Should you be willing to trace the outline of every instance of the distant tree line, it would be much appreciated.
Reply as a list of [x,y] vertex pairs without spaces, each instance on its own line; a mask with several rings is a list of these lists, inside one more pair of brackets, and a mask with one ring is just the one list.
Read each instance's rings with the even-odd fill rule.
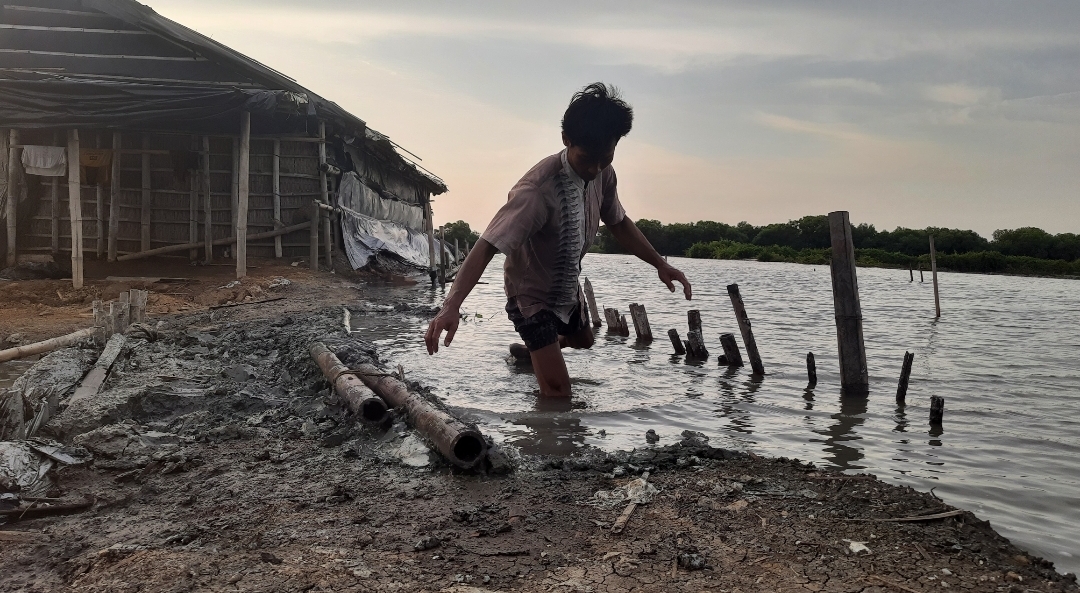
[[[912,229],[899,227],[891,231],[878,231],[874,226],[865,223],[851,226],[857,257],[861,265],[904,267],[928,262],[929,236],[934,236],[939,266],[957,271],[1010,273],[1044,275],[1080,275],[1080,235],[1072,233],[1052,234],[1034,227],[995,231],[989,240],[970,230],[940,228]],[[750,259],[819,264],[828,263],[831,243],[827,215],[809,216],[783,223],[756,226],[743,222],[733,225],[711,221],[665,224],[655,220],[638,220],[636,225],[662,255],[723,259]],[[602,253],[623,253],[621,248],[607,229],[603,227],[593,250]]]

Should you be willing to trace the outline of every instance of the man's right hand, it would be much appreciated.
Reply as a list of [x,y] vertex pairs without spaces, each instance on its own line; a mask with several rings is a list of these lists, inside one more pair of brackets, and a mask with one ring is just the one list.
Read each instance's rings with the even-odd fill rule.
[[440,338],[443,331],[447,332],[445,337],[444,346],[449,346],[453,339],[459,326],[460,320],[460,316],[458,307],[449,307],[444,304],[441,310],[430,323],[425,336],[425,340],[429,355],[432,355],[438,351]]

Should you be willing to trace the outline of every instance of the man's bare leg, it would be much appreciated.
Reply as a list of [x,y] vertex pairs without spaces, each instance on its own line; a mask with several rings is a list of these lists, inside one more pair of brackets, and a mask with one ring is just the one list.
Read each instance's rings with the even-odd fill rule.
[[569,397],[571,393],[570,379],[561,350],[561,340],[530,353],[533,368],[540,390],[541,397]]

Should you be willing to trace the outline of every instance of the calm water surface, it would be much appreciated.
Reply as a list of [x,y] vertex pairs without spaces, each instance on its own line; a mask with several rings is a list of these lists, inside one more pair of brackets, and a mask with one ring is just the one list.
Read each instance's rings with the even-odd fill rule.
[[[354,315],[354,327],[375,338],[386,358],[404,365],[411,377],[430,386],[450,404],[470,413],[487,433],[531,453],[569,452],[585,443],[610,450],[643,446],[645,430],[654,429],[665,443],[675,442],[686,428],[706,433],[714,445],[798,458],[842,470],[873,472],[885,480],[935,492],[949,503],[974,511],[1013,541],[1054,561],[1060,571],[1080,571],[1080,285],[1078,281],[940,273],[943,318],[934,321],[932,283],[910,282],[906,270],[859,269],[859,279],[871,384],[868,399],[840,398],[829,267],[671,258],[695,284],[693,304],[667,292],[649,266],[627,256],[589,255],[583,269],[593,283],[599,306],[613,306],[625,314],[630,301],[646,305],[657,340],[648,345],[600,331],[592,351],[565,351],[575,393],[571,407],[547,410],[538,403],[534,376],[505,362],[508,344],[519,340],[504,312],[500,255],[463,306],[468,315],[451,347],[430,358],[421,343],[426,319],[394,320],[384,315]],[[716,365],[720,332],[739,333],[725,286],[739,283],[768,375],[753,381],[747,368],[730,370]],[[713,355],[705,363],[690,363],[674,355],[665,331],[675,327],[685,336],[687,308],[701,309],[707,344]],[[916,354],[906,406],[896,406],[895,391],[905,349]],[[946,397],[944,430],[932,432],[927,422],[930,395]],[[399,290],[402,299],[439,304],[444,292],[423,286]],[[810,350],[816,355],[820,383],[807,390],[805,355]]]

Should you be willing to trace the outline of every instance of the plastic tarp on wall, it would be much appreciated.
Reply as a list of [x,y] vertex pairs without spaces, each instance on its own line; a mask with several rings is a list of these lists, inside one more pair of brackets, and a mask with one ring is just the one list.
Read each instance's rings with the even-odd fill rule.
[[369,264],[376,253],[389,253],[405,263],[420,269],[427,269],[430,261],[429,241],[428,236],[392,221],[380,220],[364,215],[343,207],[341,221],[346,253],[354,269],[359,269]]
[[364,184],[354,171],[343,174],[338,192],[340,206],[374,219],[394,222],[415,231],[422,232],[424,228],[424,215],[421,207],[396,200],[383,198],[378,192]]

